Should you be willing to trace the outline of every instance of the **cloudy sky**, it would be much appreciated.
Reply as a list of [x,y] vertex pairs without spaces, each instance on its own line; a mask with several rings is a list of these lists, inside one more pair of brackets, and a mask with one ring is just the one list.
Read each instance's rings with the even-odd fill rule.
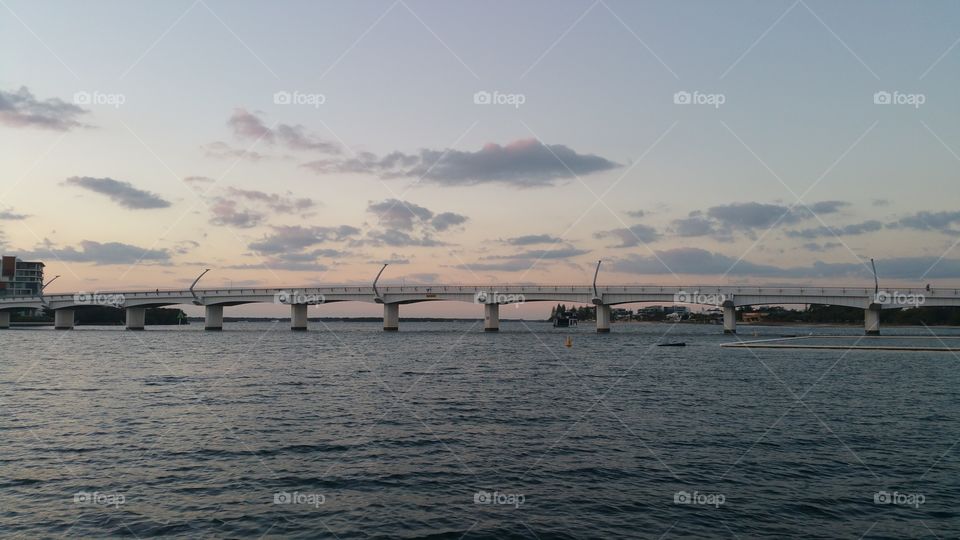
[[[384,281],[401,283],[589,283],[596,260],[604,259],[601,283],[809,283],[840,285],[869,283],[871,256],[888,285],[960,285],[960,44],[960,5],[952,1],[751,1],[747,2],[501,1],[232,2],[207,0],[142,3],[2,0],[0,7],[0,240],[2,252],[45,261],[59,291],[181,287],[209,267],[205,285],[368,284],[383,262],[390,262]],[[406,314],[476,314],[474,305],[409,307]],[[378,306],[342,305],[321,308],[329,314],[377,314]],[[279,307],[244,307],[250,313],[271,313]],[[533,316],[547,308],[527,306]]]

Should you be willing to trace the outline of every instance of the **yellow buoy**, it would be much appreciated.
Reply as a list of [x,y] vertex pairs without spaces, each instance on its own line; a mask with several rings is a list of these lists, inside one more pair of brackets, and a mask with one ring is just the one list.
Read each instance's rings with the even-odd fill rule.
[[573,345],[573,338],[568,336],[565,341],[565,345],[567,348],[571,348]]

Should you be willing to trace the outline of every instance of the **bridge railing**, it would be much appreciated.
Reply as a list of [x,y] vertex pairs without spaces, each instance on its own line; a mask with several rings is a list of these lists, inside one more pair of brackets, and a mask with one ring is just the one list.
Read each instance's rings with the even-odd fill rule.
[[[874,295],[874,289],[867,287],[818,287],[810,286],[796,287],[759,286],[755,287],[705,285],[675,286],[605,285],[596,287],[601,294],[636,294],[717,293],[738,296],[752,295],[765,296],[825,296],[866,297]],[[309,286],[259,287],[253,288],[231,287],[195,289],[192,294],[189,289],[163,289],[124,291],[93,291],[99,294],[121,294],[125,297],[139,299],[154,297],[191,297],[194,293],[198,296],[256,296],[271,295],[284,291],[298,291],[321,294],[351,294],[374,295],[372,286],[342,285],[324,286]],[[593,294],[593,287],[588,285],[479,284],[435,285],[383,285],[376,289],[382,294],[448,294],[485,292],[520,293],[526,294],[547,293]],[[920,294],[932,297],[960,297],[960,288],[904,288],[890,287],[883,290],[909,294]],[[75,298],[79,293],[48,294],[42,297],[33,295],[0,296],[0,303],[39,301],[63,301]]]

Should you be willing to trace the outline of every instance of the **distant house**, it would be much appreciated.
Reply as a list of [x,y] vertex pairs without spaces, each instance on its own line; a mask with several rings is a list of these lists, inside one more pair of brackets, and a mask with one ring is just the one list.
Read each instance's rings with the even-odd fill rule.
[[743,322],[759,322],[766,318],[770,314],[766,312],[742,312],[742,318]]
[[39,295],[43,286],[44,274],[44,263],[33,261],[24,261],[14,256],[1,256],[0,261],[0,296],[30,296]]

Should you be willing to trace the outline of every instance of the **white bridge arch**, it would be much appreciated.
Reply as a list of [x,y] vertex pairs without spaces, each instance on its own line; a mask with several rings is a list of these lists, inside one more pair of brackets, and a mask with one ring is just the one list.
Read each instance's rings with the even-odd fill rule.
[[400,305],[436,301],[458,301],[485,305],[485,330],[494,331],[499,328],[499,305],[526,302],[565,302],[597,305],[597,332],[609,332],[611,306],[632,303],[674,303],[708,305],[724,308],[724,331],[732,334],[736,330],[735,307],[757,305],[813,304],[845,306],[864,310],[866,332],[879,334],[879,312],[883,309],[897,309],[914,305],[933,306],[960,306],[960,289],[901,289],[889,291],[858,287],[755,287],[699,286],[676,287],[628,285],[616,286],[551,285],[490,285],[351,286],[191,289],[132,291],[85,292],[26,297],[0,297],[0,328],[8,327],[10,312],[25,309],[49,308],[55,312],[55,328],[66,329],[74,326],[74,310],[87,307],[107,305],[127,310],[127,329],[143,329],[145,309],[176,305],[201,305],[206,307],[206,328],[212,330],[223,329],[223,308],[252,303],[273,303],[290,305],[293,330],[307,329],[307,306],[348,301],[384,304],[384,330],[398,330]]

